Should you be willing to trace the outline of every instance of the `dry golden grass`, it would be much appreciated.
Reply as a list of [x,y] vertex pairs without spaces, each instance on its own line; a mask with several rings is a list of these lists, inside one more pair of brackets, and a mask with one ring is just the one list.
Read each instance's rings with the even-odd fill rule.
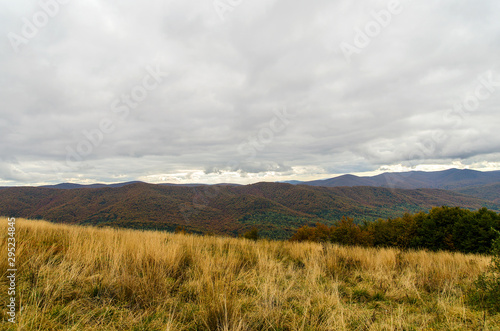
[[[85,228],[18,219],[16,223],[18,282],[18,296],[24,308],[18,318],[18,330],[499,330],[500,315],[491,316],[470,307],[464,302],[464,295],[478,275],[486,269],[490,259],[484,256],[418,251],[404,252],[394,249],[371,249],[320,244],[264,241],[253,242],[242,239],[108,229]],[[7,301],[6,219],[0,219],[0,250],[6,256],[1,260],[2,279],[0,285],[1,302]],[[2,330],[16,329],[4,321],[0,326]],[[7,319],[3,308],[2,319]]]

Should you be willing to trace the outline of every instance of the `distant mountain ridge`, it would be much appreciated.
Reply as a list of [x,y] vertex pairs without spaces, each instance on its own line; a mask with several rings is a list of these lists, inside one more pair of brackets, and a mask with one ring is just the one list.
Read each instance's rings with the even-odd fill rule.
[[300,182],[293,181],[295,185],[303,185],[333,187],[346,186],[352,187],[357,186],[385,187],[390,188],[412,189],[425,188],[430,188],[452,190],[474,187],[496,183],[500,183],[500,171],[494,171],[484,172],[466,169],[450,169],[442,171],[428,172],[418,171],[402,172],[384,173],[379,175],[368,177],[361,177],[353,175],[344,175],[328,179]]
[[[139,181],[131,181],[128,182],[109,184],[98,183],[94,184],[84,184],[64,183],[52,185],[44,185],[39,187],[43,188],[66,189],[97,188],[111,187],[112,188],[122,187],[128,185],[141,183],[146,184],[146,183]],[[193,187],[202,186],[207,186],[208,184],[195,183],[191,184],[181,184],[165,183],[161,183],[156,185],[173,186]],[[239,186],[239,184],[219,183],[221,184],[214,184],[212,185],[219,186],[227,185],[232,186]]]
[[[477,192],[480,187],[496,183],[500,184],[500,171],[493,171],[483,172],[475,170],[465,169],[449,169],[443,171],[427,172],[421,171],[395,172],[385,173],[373,176],[358,176],[350,174],[342,175],[337,177],[310,181],[301,181],[297,180],[281,181],[275,182],[296,185],[302,185],[332,187],[340,187],[345,186],[349,187],[362,186],[408,189],[430,188],[461,191],[467,188],[473,188]],[[117,187],[121,187],[132,184],[141,183],[145,183],[140,181],[132,181],[128,182],[107,184],[102,183],[86,184],[64,183],[52,185],[38,186],[42,188],[67,189]],[[207,184],[201,183],[176,184],[171,183],[161,183],[156,185],[189,187],[206,186],[244,186],[240,184],[230,183]],[[10,187],[0,187],[1,190]],[[490,194],[493,187],[489,187]]]
[[122,187],[128,185],[138,183],[142,183],[139,181],[130,181],[132,182],[127,182],[111,184],[96,183],[94,184],[86,184],[88,185],[83,184],[67,183],[62,183],[54,185],[45,185],[39,187],[43,188],[64,189],[71,189],[92,188],[114,187]]

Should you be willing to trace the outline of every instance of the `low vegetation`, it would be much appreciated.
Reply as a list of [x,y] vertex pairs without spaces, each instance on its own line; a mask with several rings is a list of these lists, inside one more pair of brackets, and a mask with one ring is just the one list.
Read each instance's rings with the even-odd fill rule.
[[[16,329],[6,322],[5,308],[1,309],[3,330],[312,330],[499,330],[500,315],[476,305],[468,299],[478,277],[488,271],[492,264],[491,256],[447,252],[405,251],[394,248],[367,248],[326,243],[254,240],[221,237],[72,226],[18,219],[16,223],[18,296],[23,308]],[[6,259],[1,258],[0,301],[7,301]],[[0,219],[0,251],[6,253],[7,219]]]
[[358,245],[368,247],[393,247],[403,249],[426,249],[434,251],[444,250],[449,251],[456,251],[464,253],[476,253],[489,254],[492,248],[492,243],[500,229],[500,215],[485,208],[474,211],[457,207],[444,207],[435,207],[428,212],[421,212],[412,215],[407,213],[402,217],[391,219],[379,219],[374,222],[368,222],[364,224],[356,224],[353,218],[343,218],[335,224],[329,227],[324,224],[319,223],[314,227],[305,226],[298,229],[290,240],[298,241],[332,242],[347,245]]
[[475,287],[470,294],[470,300],[485,309],[487,309],[491,312],[496,313],[500,313],[500,232],[497,232],[499,237],[493,242],[492,252],[493,256],[491,265],[488,267],[487,271],[480,275],[478,279],[475,283]]

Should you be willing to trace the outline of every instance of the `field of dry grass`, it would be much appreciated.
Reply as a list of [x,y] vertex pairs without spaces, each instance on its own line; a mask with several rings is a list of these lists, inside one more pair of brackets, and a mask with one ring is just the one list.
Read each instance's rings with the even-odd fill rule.
[[254,242],[242,239],[94,228],[58,225],[40,221],[16,220],[18,296],[23,308],[17,319],[17,328],[6,322],[7,282],[7,221],[0,218],[0,252],[6,256],[0,259],[0,299],[2,303],[2,330],[292,330],[500,330],[500,315],[491,316],[466,304],[466,293],[477,276],[487,268],[490,258],[485,256],[417,251],[402,252],[395,249],[371,249],[324,244],[263,241]]

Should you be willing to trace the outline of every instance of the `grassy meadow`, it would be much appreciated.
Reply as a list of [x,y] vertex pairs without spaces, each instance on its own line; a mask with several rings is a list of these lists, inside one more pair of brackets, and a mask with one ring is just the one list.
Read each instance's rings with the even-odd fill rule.
[[487,256],[455,253],[348,247],[329,244],[285,242],[263,240],[255,242],[244,239],[71,226],[38,221],[16,219],[17,298],[23,306],[15,327],[6,321],[7,284],[7,219],[3,217],[0,221],[0,252],[5,255],[0,260],[0,298],[2,305],[0,330],[296,330],[500,330],[500,314],[492,315],[469,304],[467,294],[478,275],[485,271],[491,259]]

